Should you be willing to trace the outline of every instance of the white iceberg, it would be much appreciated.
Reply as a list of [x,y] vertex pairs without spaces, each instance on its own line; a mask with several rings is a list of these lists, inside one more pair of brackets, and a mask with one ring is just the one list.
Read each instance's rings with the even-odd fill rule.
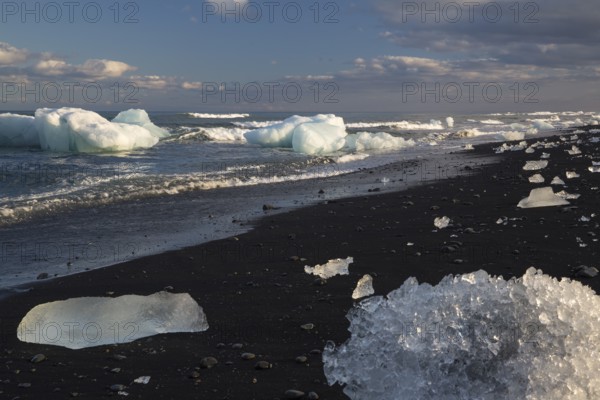
[[392,150],[415,146],[416,144],[414,140],[397,137],[385,132],[372,133],[366,132],[360,132],[360,133],[348,135],[346,138],[346,147],[352,151],[357,151],[359,152],[367,150]]
[[520,208],[533,208],[555,206],[559,206],[571,204],[567,201],[554,193],[552,187],[545,187],[541,188],[533,189],[528,197],[523,199],[516,205]]
[[337,347],[334,342],[328,342],[323,353],[324,371],[329,384],[344,384],[344,392],[350,399],[387,400],[409,399],[422,400],[505,399],[520,400],[592,400],[600,398],[600,303],[600,298],[591,288],[565,278],[558,280],[530,267],[523,277],[506,281],[501,277],[493,277],[482,271],[456,276],[446,276],[438,285],[421,284],[414,278],[409,278],[402,286],[385,297],[375,296],[362,301],[347,313],[351,338]]
[[444,217],[439,217],[434,219],[434,226],[439,229],[443,229],[449,226],[449,225],[451,221],[449,217],[443,216]]
[[551,182],[551,185],[565,185],[565,183],[560,177],[556,176],[555,176]]
[[323,122],[302,123],[294,129],[292,141],[292,146],[294,151],[310,155],[320,155],[333,153],[343,148],[346,142],[345,138],[347,134],[344,127]]
[[326,264],[318,265],[314,267],[307,266],[306,265],[304,269],[306,273],[318,276],[323,279],[328,279],[334,276],[339,275],[349,275],[349,265],[354,262],[353,257],[348,257],[345,259],[340,259],[340,258],[328,261]]
[[577,146],[573,145],[571,150],[565,150],[567,151],[569,155],[580,155],[581,153],[580,149]]
[[580,177],[581,176],[577,173],[573,171],[567,171],[565,174],[565,175],[567,178],[568,179],[572,179]]
[[529,182],[532,183],[544,183],[545,180],[541,174],[536,174],[530,177],[529,178]]
[[374,294],[373,279],[371,275],[365,274],[357,283],[357,285],[353,292],[352,297],[354,300],[366,297]]
[[40,143],[37,131],[35,127],[34,117],[8,113],[0,114],[0,147],[39,147]]
[[293,116],[281,122],[247,132],[244,135],[247,141],[252,144],[260,145],[266,147],[274,147],[293,148],[293,142],[294,130],[300,125],[306,123],[325,123],[345,129],[345,125],[343,119],[332,114],[320,114],[313,117]]
[[201,332],[209,329],[204,311],[188,293],[176,294],[160,292],[149,296],[127,295],[114,298],[100,297],[85,297],[47,303],[36,306],[22,319],[17,330],[17,338],[24,342],[59,346],[74,349],[131,342],[140,338],[166,333],[187,332]]
[[141,109],[131,109],[126,111],[121,112],[112,120],[113,122],[129,124],[140,126],[146,129],[154,136],[158,138],[164,138],[169,136],[169,132],[165,129],[159,127],[152,123],[146,111]]
[[600,166],[591,166],[587,168],[589,169],[588,170],[593,173],[599,173],[600,171]]
[[526,161],[526,163],[524,167],[523,166],[523,170],[539,170],[547,167],[549,161],[545,160],[541,160],[539,161]]
[[159,139],[146,128],[128,123],[120,123],[110,122],[95,112],[74,108],[48,109],[37,109],[35,116],[35,123],[39,136],[41,146],[43,150],[62,152],[81,152],[86,153],[116,151],[128,151],[143,148],[149,148],[155,145]]

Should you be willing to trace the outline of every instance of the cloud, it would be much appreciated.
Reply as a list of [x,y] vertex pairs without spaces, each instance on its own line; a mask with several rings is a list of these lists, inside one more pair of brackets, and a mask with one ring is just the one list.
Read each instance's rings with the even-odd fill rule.
[[0,42],[0,65],[13,65],[20,64],[26,61],[28,57],[29,53],[26,49],[19,49],[5,42]]
[[202,82],[192,82],[184,81],[181,86],[183,89],[188,90],[201,90],[203,86]]
[[128,72],[137,70],[137,67],[129,65],[123,62],[103,59],[91,59],[86,61],[80,65],[72,65],[61,59],[51,58],[47,58],[39,61],[32,67],[32,71],[41,76],[48,77],[68,77],[87,78],[99,80],[105,80],[117,78]]

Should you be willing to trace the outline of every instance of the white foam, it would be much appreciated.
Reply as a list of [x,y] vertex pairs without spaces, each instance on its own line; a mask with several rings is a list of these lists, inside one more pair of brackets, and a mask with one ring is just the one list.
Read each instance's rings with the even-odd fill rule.
[[250,116],[250,114],[237,113],[227,114],[221,114],[201,113],[189,113],[185,114],[193,118],[204,119],[231,119],[246,118]]
[[22,319],[17,330],[17,338],[24,342],[60,346],[72,349],[78,349],[111,344],[127,343],[141,338],[165,333],[186,332],[201,332],[209,329],[204,311],[188,293],[175,294],[160,292],[149,296],[127,295],[114,298],[102,297],[85,297],[47,303],[36,306]]
[[412,130],[442,130],[445,128],[440,120],[431,119],[429,123],[416,121],[405,121],[371,122],[365,122],[347,123],[347,128],[357,129],[374,128],[388,127],[397,129]]
[[415,146],[416,144],[414,140],[410,139],[407,140],[403,138],[394,136],[388,133],[382,132],[375,133],[363,132],[346,136],[346,147],[353,151],[382,150],[392,150]]
[[448,117],[447,116],[446,121],[448,128],[453,128],[455,123],[455,121],[453,117]]

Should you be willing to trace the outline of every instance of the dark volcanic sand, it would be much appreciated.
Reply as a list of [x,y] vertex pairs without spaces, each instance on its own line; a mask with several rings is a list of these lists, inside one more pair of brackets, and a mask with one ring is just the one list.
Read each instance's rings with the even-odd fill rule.
[[[108,389],[112,384],[123,384],[131,399],[282,399],[287,389],[317,392],[321,399],[345,399],[341,386],[327,386],[319,353],[328,339],[340,343],[348,339],[346,313],[353,305],[351,294],[358,279],[367,273],[373,275],[376,294],[383,295],[400,286],[410,275],[435,285],[444,275],[482,270],[506,277],[519,276],[532,265],[555,277],[573,277],[572,268],[582,264],[597,267],[600,212],[600,174],[587,171],[592,159],[600,162],[599,144],[590,144],[588,139],[599,134],[580,135],[583,156],[568,156],[572,143],[530,154],[521,151],[504,153],[499,164],[467,171],[463,176],[389,194],[381,184],[381,194],[331,202],[275,216],[266,216],[253,231],[238,237],[136,260],[100,270],[39,283],[28,293],[15,295],[0,302],[2,329],[0,348],[0,398],[42,399],[122,397]],[[189,292],[204,309],[211,329],[203,333],[162,335],[116,346],[105,346],[74,351],[58,347],[20,343],[16,338],[16,327],[23,316],[37,304],[74,297],[134,294],[151,294],[170,286],[172,292]],[[556,174],[561,176],[569,193],[581,193],[581,199],[571,201],[573,207],[555,207],[521,210],[515,206],[533,188],[547,185]],[[349,255],[355,258],[348,276],[334,277],[323,285],[304,272],[302,267]],[[536,172],[521,170],[526,160],[538,160],[543,151],[551,154],[549,166],[540,172],[546,179],[545,185],[530,184],[527,179]],[[434,233],[433,219],[444,215],[452,218],[453,226]],[[445,242],[458,239],[464,245],[454,253],[442,253]],[[212,369],[199,369],[201,358],[215,356],[220,363]],[[492,146],[483,146],[470,153],[476,163],[477,157],[493,154]],[[257,360],[269,361],[273,367],[267,370],[254,369]],[[131,383],[142,374],[152,376],[148,385]],[[48,359],[36,365],[28,360],[41,352]],[[565,170],[576,170],[582,177],[567,181]],[[582,280],[599,292],[600,278]],[[515,218],[507,226],[495,224],[500,216]],[[246,361],[240,357],[243,352],[256,353],[256,360]],[[599,214],[589,222],[580,222],[581,215]],[[316,325],[311,331],[300,329],[307,322]],[[307,363],[296,363],[295,358],[305,354]],[[232,349],[232,343],[244,343],[243,349]],[[115,361],[114,354],[127,356],[125,360]],[[581,247],[575,238],[580,237],[588,246]],[[292,256],[303,257],[307,261],[293,261]],[[27,382],[31,387],[18,387]],[[196,378],[189,377],[196,370]]]

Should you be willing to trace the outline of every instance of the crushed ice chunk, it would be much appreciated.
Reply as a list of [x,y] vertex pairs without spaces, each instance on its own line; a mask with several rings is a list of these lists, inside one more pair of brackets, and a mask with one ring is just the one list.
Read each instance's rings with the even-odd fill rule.
[[556,193],[556,195],[564,199],[571,200],[575,200],[577,199],[582,195],[578,194],[571,194],[567,192],[564,190],[561,191]]
[[593,173],[599,173],[600,171],[600,166],[590,166],[592,167],[588,167],[588,170]]
[[418,399],[460,400],[464,399],[591,400],[600,398],[600,339],[600,297],[590,288],[570,279],[555,279],[531,267],[522,278],[507,280],[480,271],[462,276],[447,276],[437,285],[421,284],[414,278],[409,278],[400,288],[385,296],[376,296],[363,300],[348,312],[350,338],[338,347],[332,342],[327,343],[323,352],[324,372],[329,384],[343,384],[345,394],[352,400],[364,399],[375,400]]
[[528,197],[523,199],[518,203],[517,207],[522,208],[532,208],[554,206],[558,206],[571,204],[568,201],[556,195],[551,187],[545,187],[541,188],[533,189]]
[[543,152],[541,156],[539,157],[543,159],[548,159],[550,158],[550,154],[549,153],[545,153]]
[[580,177],[580,175],[573,171],[567,171],[565,174],[567,178],[568,179],[572,179]]
[[356,300],[374,294],[373,279],[370,275],[366,274],[359,280],[352,294],[352,298]]
[[565,185],[565,183],[560,177],[556,176],[552,179],[551,185]]
[[534,148],[530,146],[531,147],[528,147],[525,151],[525,153],[530,154],[534,153],[535,152],[535,148]]
[[134,383],[143,384],[148,384],[151,378],[150,376],[140,376],[134,380]]
[[539,160],[541,161],[527,161],[524,167],[523,166],[523,170],[539,170],[544,168],[548,166],[548,161],[544,160]]
[[451,219],[445,216],[443,217],[439,217],[434,219],[434,225],[439,229],[443,229],[449,226]]
[[529,182],[532,183],[544,183],[545,180],[541,174],[536,174],[530,177],[529,178]]
[[466,144],[463,149],[466,150],[473,150],[475,149],[473,145],[471,144]]
[[568,150],[565,151],[567,151],[569,155],[577,155],[581,154],[581,152],[579,148],[573,144],[572,149]]
[[106,297],[84,297],[52,302],[39,305],[30,310],[17,327],[17,336],[22,342],[61,346],[71,349],[79,349],[97,346],[132,342],[137,339],[164,333],[187,332],[201,332],[209,329],[204,311],[188,293],[175,294],[166,292],[159,292],[148,296],[126,295],[114,298]]
[[311,267],[307,265],[304,269],[306,273],[318,276],[323,279],[328,279],[334,276],[339,275],[349,275],[349,265],[353,263],[353,257],[348,257],[345,259],[340,258],[328,261],[326,264],[318,265]]

